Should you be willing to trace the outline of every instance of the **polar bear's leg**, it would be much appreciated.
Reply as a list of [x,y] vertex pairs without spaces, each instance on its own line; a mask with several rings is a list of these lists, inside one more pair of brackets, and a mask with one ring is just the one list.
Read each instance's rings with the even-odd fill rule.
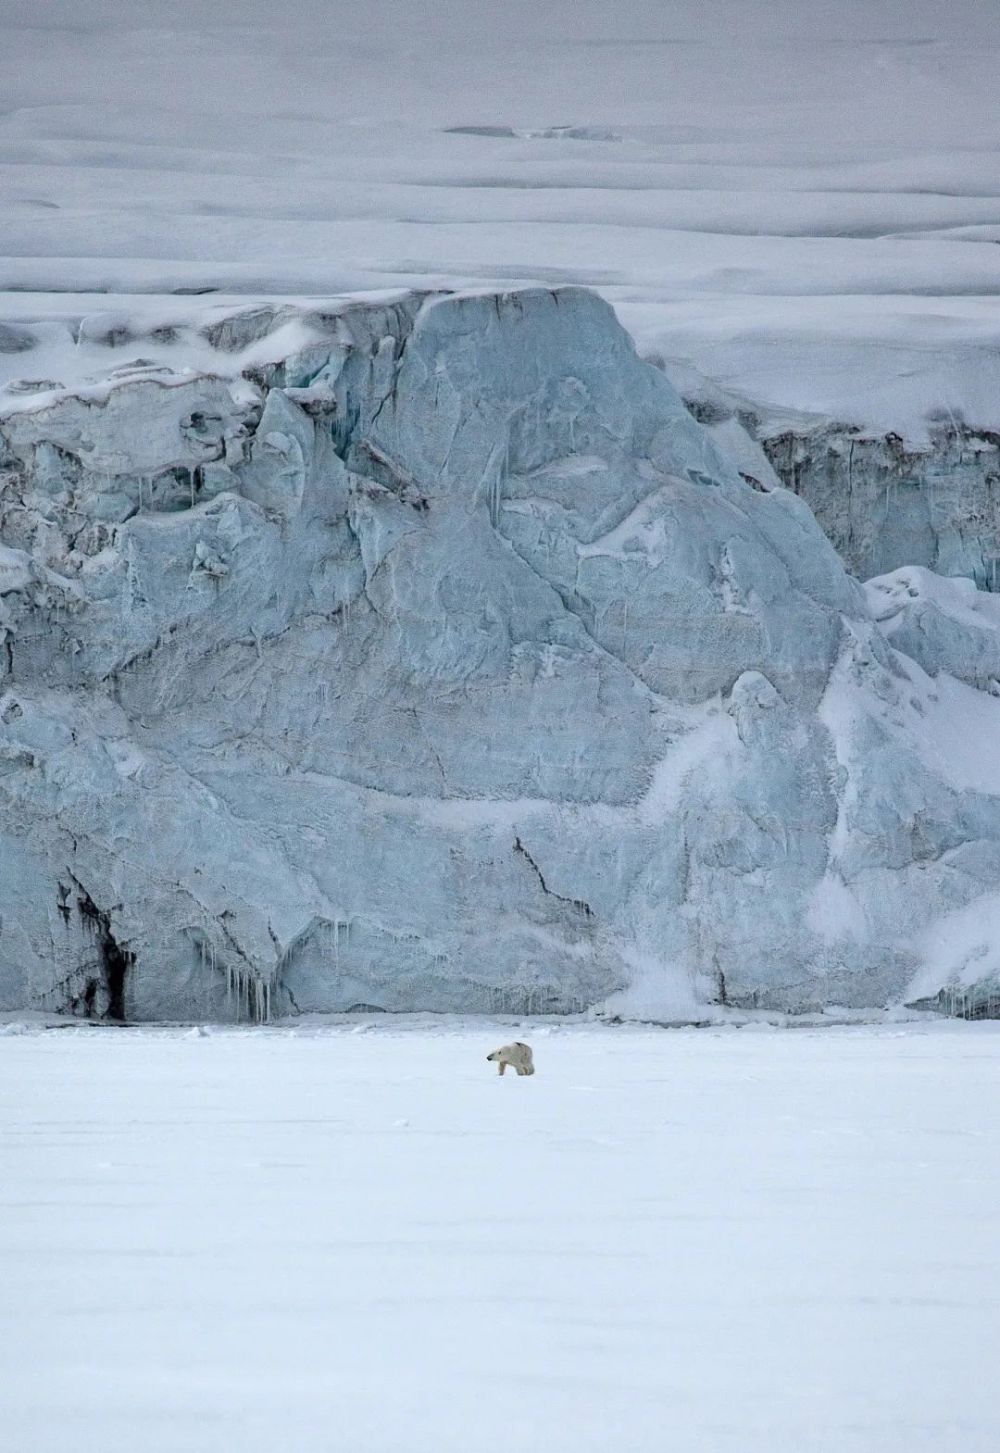
[[501,1059],[498,1063],[498,1072],[501,1077],[504,1075],[507,1065],[505,1060]]

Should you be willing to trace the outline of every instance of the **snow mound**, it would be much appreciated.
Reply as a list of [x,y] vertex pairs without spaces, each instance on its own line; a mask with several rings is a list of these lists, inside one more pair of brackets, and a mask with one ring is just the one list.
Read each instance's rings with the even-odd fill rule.
[[931,677],[945,672],[976,687],[1000,693],[1000,597],[976,589],[973,582],[963,577],[947,578],[914,565],[871,580],[864,587],[872,614],[894,646],[916,660]]

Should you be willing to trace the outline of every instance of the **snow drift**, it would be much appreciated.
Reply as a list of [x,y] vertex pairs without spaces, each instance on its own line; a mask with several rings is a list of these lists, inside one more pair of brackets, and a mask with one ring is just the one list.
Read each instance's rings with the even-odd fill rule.
[[[926,602],[937,632],[923,654],[896,616],[892,644],[807,507],[793,494],[740,473],[595,295],[573,288],[448,296],[403,294],[318,310],[259,308],[211,318],[190,348],[195,368],[164,362],[165,329],[118,320],[93,347],[137,354],[87,387],[45,379],[5,392],[0,415],[0,793],[0,1003],[133,1018],[222,1017],[350,1008],[568,1012],[602,1004],[625,1013],[688,1015],[706,1001],[801,1010],[829,1004],[877,1007],[961,983],[964,996],[992,993],[994,964],[977,943],[974,912],[1000,874],[1000,779],[973,751],[956,766],[946,748],[949,692],[964,692],[995,731],[1000,705],[990,693],[993,616]],[[963,914],[962,962],[943,964],[939,926]]]

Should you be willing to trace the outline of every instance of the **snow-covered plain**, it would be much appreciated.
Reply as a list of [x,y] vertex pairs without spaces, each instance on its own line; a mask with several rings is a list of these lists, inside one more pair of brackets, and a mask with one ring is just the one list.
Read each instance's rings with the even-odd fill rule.
[[999,39],[994,6],[979,0],[856,0],[833,7],[808,0],[689,0],[610,7],[602,0],[374,0],[303,0],[288,8],[254,0],[6,0],[0,15],[0,289],[13,289],[0,317],[69,321],[177,290],[258,296],[316,296],[358,289],[574,281],[600,289],[644,347],[689,365],[771,409],[799,409],[920,438],[928,410],[949,410],[972,426],[995,427],[1000,327],[1000,110],[994,102]]
[[[909,1024],[763,1032],[766,1026],[688,1031],[444,1023],[386,1027],[209,1032],[77,1030],[4,1036],[0,1053],[0,1287],[0,1446],[8,1453],[272,1453],[280,1447],[366,1453],[454,1453],[514,1447],[526,1453],[777,1453],[996,1453],[1000,1431],[994,1376],[1000,1305],[1000,1124],[994,1111],[1000,1044],[995,1025]],[[497,1078],[484,1054],[517,1032],[532,1039],[539,1071],[533,1079]]]

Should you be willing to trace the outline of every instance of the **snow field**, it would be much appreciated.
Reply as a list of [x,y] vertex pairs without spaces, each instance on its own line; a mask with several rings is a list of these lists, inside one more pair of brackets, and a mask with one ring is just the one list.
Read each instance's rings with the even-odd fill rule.
[[[411,1026],[230,1032],[73,1030],[5,1035],[0,1050],[0,1287],[0,1446],[6,1453],[269,1452],[279,1447],[375,1453],[454,1453],[513,1444],[525,1453],[685,1452],[994,1453],[1000,1434],[993,1384],[1000,1276],[996,1026],[942,1023],[790,1030],[666,1030],[422,1022]],[[485,1053],[518,1034],[534,1045],[535,1078],[497,1077]]]

